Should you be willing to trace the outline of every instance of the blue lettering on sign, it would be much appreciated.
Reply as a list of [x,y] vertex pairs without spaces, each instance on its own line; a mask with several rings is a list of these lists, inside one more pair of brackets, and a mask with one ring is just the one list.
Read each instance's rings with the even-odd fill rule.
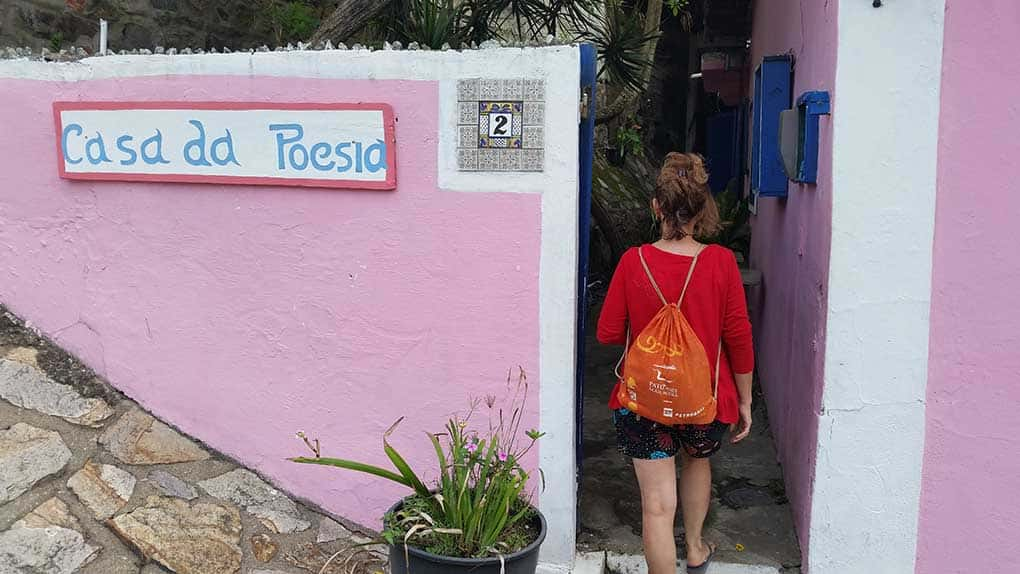
[[117,139],[116,143],[118,148],[126,157],[120,161],[120,165],[133,165],[137,160],[138,154],[132,149],[126,146],[128,143],[134,139],[133,136],[127,135],[123,135]]
[[[234,153],[234,148],[232,136],[229,129],[225,129],[225,135],[213,141],[211,146],[210,153],[214,163],[221,166],[226,166],[229,162],[239,166],[241,165],[237,160]],[[222,148],[226,150],[222,157],[218,150]]]
[[189,124],[193,125],[197,129],[199,133],[198,137],[187,142],[184,147],[183,152],[184,157],[187,163],[196,166],[209,166],[213,165],[205,158],[205,133],[203,124],[199,121],[195,120],[189,120]]
[[[142,142],[141,151],[142,158],[145,163],[150,165],[159,164],[167,164],[172,163],[163,156],[162,143],[162,133],[157,129],[155,134]],[[154,146],[154,153],[151,151]]]
[[[86,162],[94,166],[115,162],[122,166],[134,166],[140,162],[146,165],[162,165],[176,162],[199,168],[241,166],[237,156],[234,135],[230,129],[223,129],[222,134],[214,139],[213,129],[207,128],[206,120],[190,119],[191,137],[178,149],[175,135],[170,136],[173,149],[169,158],[164,152],[164,134],[156,128],[146,137],[137,133],[142,127],[119,129],[114,133],[95,131],[91,137],[84,134],[93,132],[88,126],[78,123],[71,123],[63,127],[60,142],[60,151],[66,165],[77,165]],[[321,141],[308,135],[308,131],[300,122],[268,124],[268,131],[275,139],[262,144],[275,145],[277,171],[324,173],[376,173],[388,169],[387,144],[383,139],[336,141]]]
[[189,120],[189,124],[196,128],[198,135],[193,139],[188,141],[184,146],[183,153],[186,163],[195,166],[210,166],[214,165],[224,166],[230,163],[240,166],[235,156],[232,136],[229,130],[225,130],[225,135],[213,141],[208,150],[212,163],[206,158],[206,134],[204,124],[198,120]]
[[329,143],[321,142],[313,145],[311,149],[312,163],[314,168],[320,171],[330,171],[334,169],[336,163],[335,160],[331,160],[328,164],[320,164],[318,160],[321,159],[328,159],[331,155],[332,147]]
[[303,141],[306,132],[300,123],[270,124],[267,129],[275,134],[277,157],[277,169],[281,171],[305,171],[310,164],[316,171],[330,171],[335,170],[340,173],[348,172],[353,168],[356,173],[373,173],[387,169],[387,152],[386,143],[378,138],[370,146],[360,141],[339,142],[334,145],[328,142],[317,142],[308,147]]
[[338,167],[338,171],[342,173],[348,171],[353,164],[353,160],[349,154],[344,151],[342,151],[352,146],[351,142],[341,142],[336,145],[336,155],[345,162],[343,165]]
[[[375,143],[366,148],[365,159],[369,173],[373,173],[387,168],[386,147],[385,143],[381,140],[377,139]],[[374,151],[376,154],[376,160],[371,159]]]
[[269,130],[280,132],[287,130],[295,131],[294,137],[287,139],[282,132],[276,134],[278,163],[277,169],[281,170],[286,169],[285,160],[285,153],[284,151],[286,144],[293,143],[301,140],[303,136],[303,128],[298,124],[269,124]]
[[75,159],[71,157],[68,151],[68,137],[72,132],[76,132],[76,135],[81,136],[84,132],[83,128],[78,124],[70,124],[64,128],[61,139],[61,146],[65,162],[72,165],[80,164],[83,160],[81,157]]
[[108,156],[105,148],[105,144],[101,133],[97,132],[96,137],[87,141],[85,148],[86,157],[91,164],[96,165],[100,163],[110,163],[111,161]]

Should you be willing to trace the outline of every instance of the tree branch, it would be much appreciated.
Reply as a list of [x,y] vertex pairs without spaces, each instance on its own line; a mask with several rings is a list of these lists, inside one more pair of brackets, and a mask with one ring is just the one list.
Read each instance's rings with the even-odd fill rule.
[[307,42],[313,46],[328,39],[333,41],[342,42],[361,29],[390,3],[390,0],[341,0],[335,11],[322,21],[319,27]]

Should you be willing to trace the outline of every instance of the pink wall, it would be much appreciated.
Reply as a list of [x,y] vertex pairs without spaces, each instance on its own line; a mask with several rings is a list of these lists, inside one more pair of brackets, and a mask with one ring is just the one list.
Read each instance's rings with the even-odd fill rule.
[[[805,558],[807,550],[818,421],[823,382],[826,307],[831,233],[832,132],[828,116],[820,118],[821,137],[817,185],[791,184],[787,200],[762,198],[758,203],[758,214],[753,223],[752,265],[763,272],[762,300],[755,320],[759,370],[768,405],[770,422],[784,470],[785,480]],[[795,0],[758,2],[754,16],[752,65],[757,65],[765,55],[795,53],[794,98],[808,89],[834,92],[837,37],[837,2],[802,2]]]
[[[380,435],[399,415],[408,417],[393,441],[419,468],[426,468],[431,450],[421,430],[439,430],[448,414],[466,405],[468,394],[503,393],[507,367],[522,364],[533,383],[538,380],[538,285],[541,197],[536,194],[456,193],[437,189],[438,84],[434,82],[329,80],[205,76],[142,78],[65,83],[3,79],[0,100],[0,301],[75,352],[121,390],[173,424],[276,479],[281,486],[350,519],[372,526],[402,490],[350,472],[294,465],[283,458],[305,453],[294,434],[299,428],[324,440],[324,453],[384,463]],[[288,101],[377,101],[392,104],[397,117],[398,188],[395,192],[343,191],[178,184],[74,183],[57,179],[51,102],[55,100],[168,100]],[[526,426],[537,426],[537,391],[534,384]]]
[[1015,136],[1020,127],[1015,101],[1020,80],[1020,5],[1014,0],[987,0],[978,10],[962,0],[947,0],[943,69],[929,376],[927,388],[926,439],[916,572],[925,574],[938,572],[999,574],[1016,573],[1020,546],[1016,533],[1020,528],[1016,500],[1020,485],[1020,420],[1015,412],[1020,399],[1017,377],[1020,368],[1020,307],[1016,302],[1020,271],[1017,261],[1016,226],[1020,218],[1020,201],[1015,182],[1020,163],[1020,143]]

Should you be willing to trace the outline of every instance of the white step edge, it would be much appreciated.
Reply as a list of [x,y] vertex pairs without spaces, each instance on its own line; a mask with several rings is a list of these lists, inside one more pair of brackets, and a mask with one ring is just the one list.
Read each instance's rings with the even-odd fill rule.
[[578,552],[575,558],[573,567],[569,568],[565,566],[546,563],[540,563],[535,574],[605,574],[606,558],[606,554],[603,550],[598,552]]
[[[606,571],[610,574],[647,574],[647,568],[643,556],[637,555],[625,555],[613,553],[608,553],[606,557]],[[707,574],[779,574],[779,568],[774,566],[740,564],[714,561],[707,570]],[[677,574],[686,574],[686,566],[678,566]]]
[[577,554],[572,572],[572,574],[605,574],[606,570],[606,554],[603,550],[602,552],[581,552]]

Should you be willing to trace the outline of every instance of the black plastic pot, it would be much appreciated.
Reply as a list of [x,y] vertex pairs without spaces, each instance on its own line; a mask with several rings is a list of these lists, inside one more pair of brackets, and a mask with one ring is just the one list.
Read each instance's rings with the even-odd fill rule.
[[620,148],[609,147],[606,151],[606,157],[609,163],[614,166],[621,167],[625,164],[625,154]]
[[[389,550],[390,566],[389,574],[501,574],[534,574],[537,568],[540,548],[547,534],[547,524],[543,515],[536,509],[536,520],[539,531],[535,541],[520,551],[502,558],[506,569],[501,570],[501,562],[499,557],[481,558],[477,559],[449,557],[433,554],[412,546],[406,547],[406,555],[404,545],[392,545]],[[402,501],[393,506],[389,512],[398,511],[404,502]]]

